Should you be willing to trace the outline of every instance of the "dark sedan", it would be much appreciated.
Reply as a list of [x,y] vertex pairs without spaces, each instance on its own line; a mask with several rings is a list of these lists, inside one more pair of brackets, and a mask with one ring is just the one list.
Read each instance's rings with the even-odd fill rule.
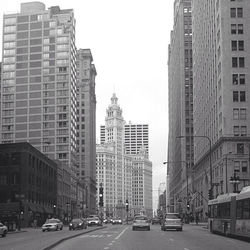
[[69,230],[82,229],[86,229],[87,227],[87,223],[86,221],[79,218],[75,218],[77,219],[73,219],[69,224]]

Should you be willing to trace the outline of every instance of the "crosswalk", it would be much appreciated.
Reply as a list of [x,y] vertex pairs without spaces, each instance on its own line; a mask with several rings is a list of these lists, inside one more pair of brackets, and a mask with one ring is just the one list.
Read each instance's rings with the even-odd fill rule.
[[81,238],[109,238],[113,235],[111,234],[96,234],[98,235],[90,234],[85,234],[78,237]]

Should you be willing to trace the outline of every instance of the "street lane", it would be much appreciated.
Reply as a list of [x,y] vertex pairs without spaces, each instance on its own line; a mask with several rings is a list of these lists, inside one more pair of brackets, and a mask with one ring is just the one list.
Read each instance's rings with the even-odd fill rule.
[[213,234],[200,226],[188,225],[184,225],[183,232],[169,231],[161,231],[159,225],[151,225],[151,231],[132,231],[131,225],[115,225],[117,226],[107,225],[109,226],[105,229],[83,235],[65,242],[53,249],[56,250],[69,250],[67,249],[77,250],[83,249],[90,250],[155,250],[153,249],[162,250],[228,250],[242,250],[249,249],[250,243]]

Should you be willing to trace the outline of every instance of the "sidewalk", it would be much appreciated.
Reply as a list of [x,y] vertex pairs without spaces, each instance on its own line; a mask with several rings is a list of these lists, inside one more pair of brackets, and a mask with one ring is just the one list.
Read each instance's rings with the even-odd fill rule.
[[188,224],[194,226],[199,226],[203,228],[208,229],[208,222],[199,222],[197,225],[195,222],[192,222]]

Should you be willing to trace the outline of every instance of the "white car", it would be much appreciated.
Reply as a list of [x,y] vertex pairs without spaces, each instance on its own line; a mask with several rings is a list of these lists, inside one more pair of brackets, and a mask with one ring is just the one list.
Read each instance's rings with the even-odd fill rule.
[[43,233],[45,231],[51,231],[62,230],[63,228],[63,224],[59,219],[55,219],[54,218],[46,220],[45,224],[42,225],[42,229]]
[[3,225],[5,224],[0,223],[0,235],[3,237],[5,237],[7,233],[8,229],[7,226]]
[[178,231],[182,231],[183,224],[179,214],[177,213],[166,213],[164,220],[162,222],[161,226],[161,230],[165,231],[169,229],[174,229]]
[[133,222],[132,229],[133,231],[137,229],[145,229],[149,231],[150,231],[150,227],[149,218],[148,220],[147,216],[141,215],[137,216],[136,215]]
[[99,217],[89,217],[91,218],[87,218],[87,222],[88,226],[102,226],[102,223]]

